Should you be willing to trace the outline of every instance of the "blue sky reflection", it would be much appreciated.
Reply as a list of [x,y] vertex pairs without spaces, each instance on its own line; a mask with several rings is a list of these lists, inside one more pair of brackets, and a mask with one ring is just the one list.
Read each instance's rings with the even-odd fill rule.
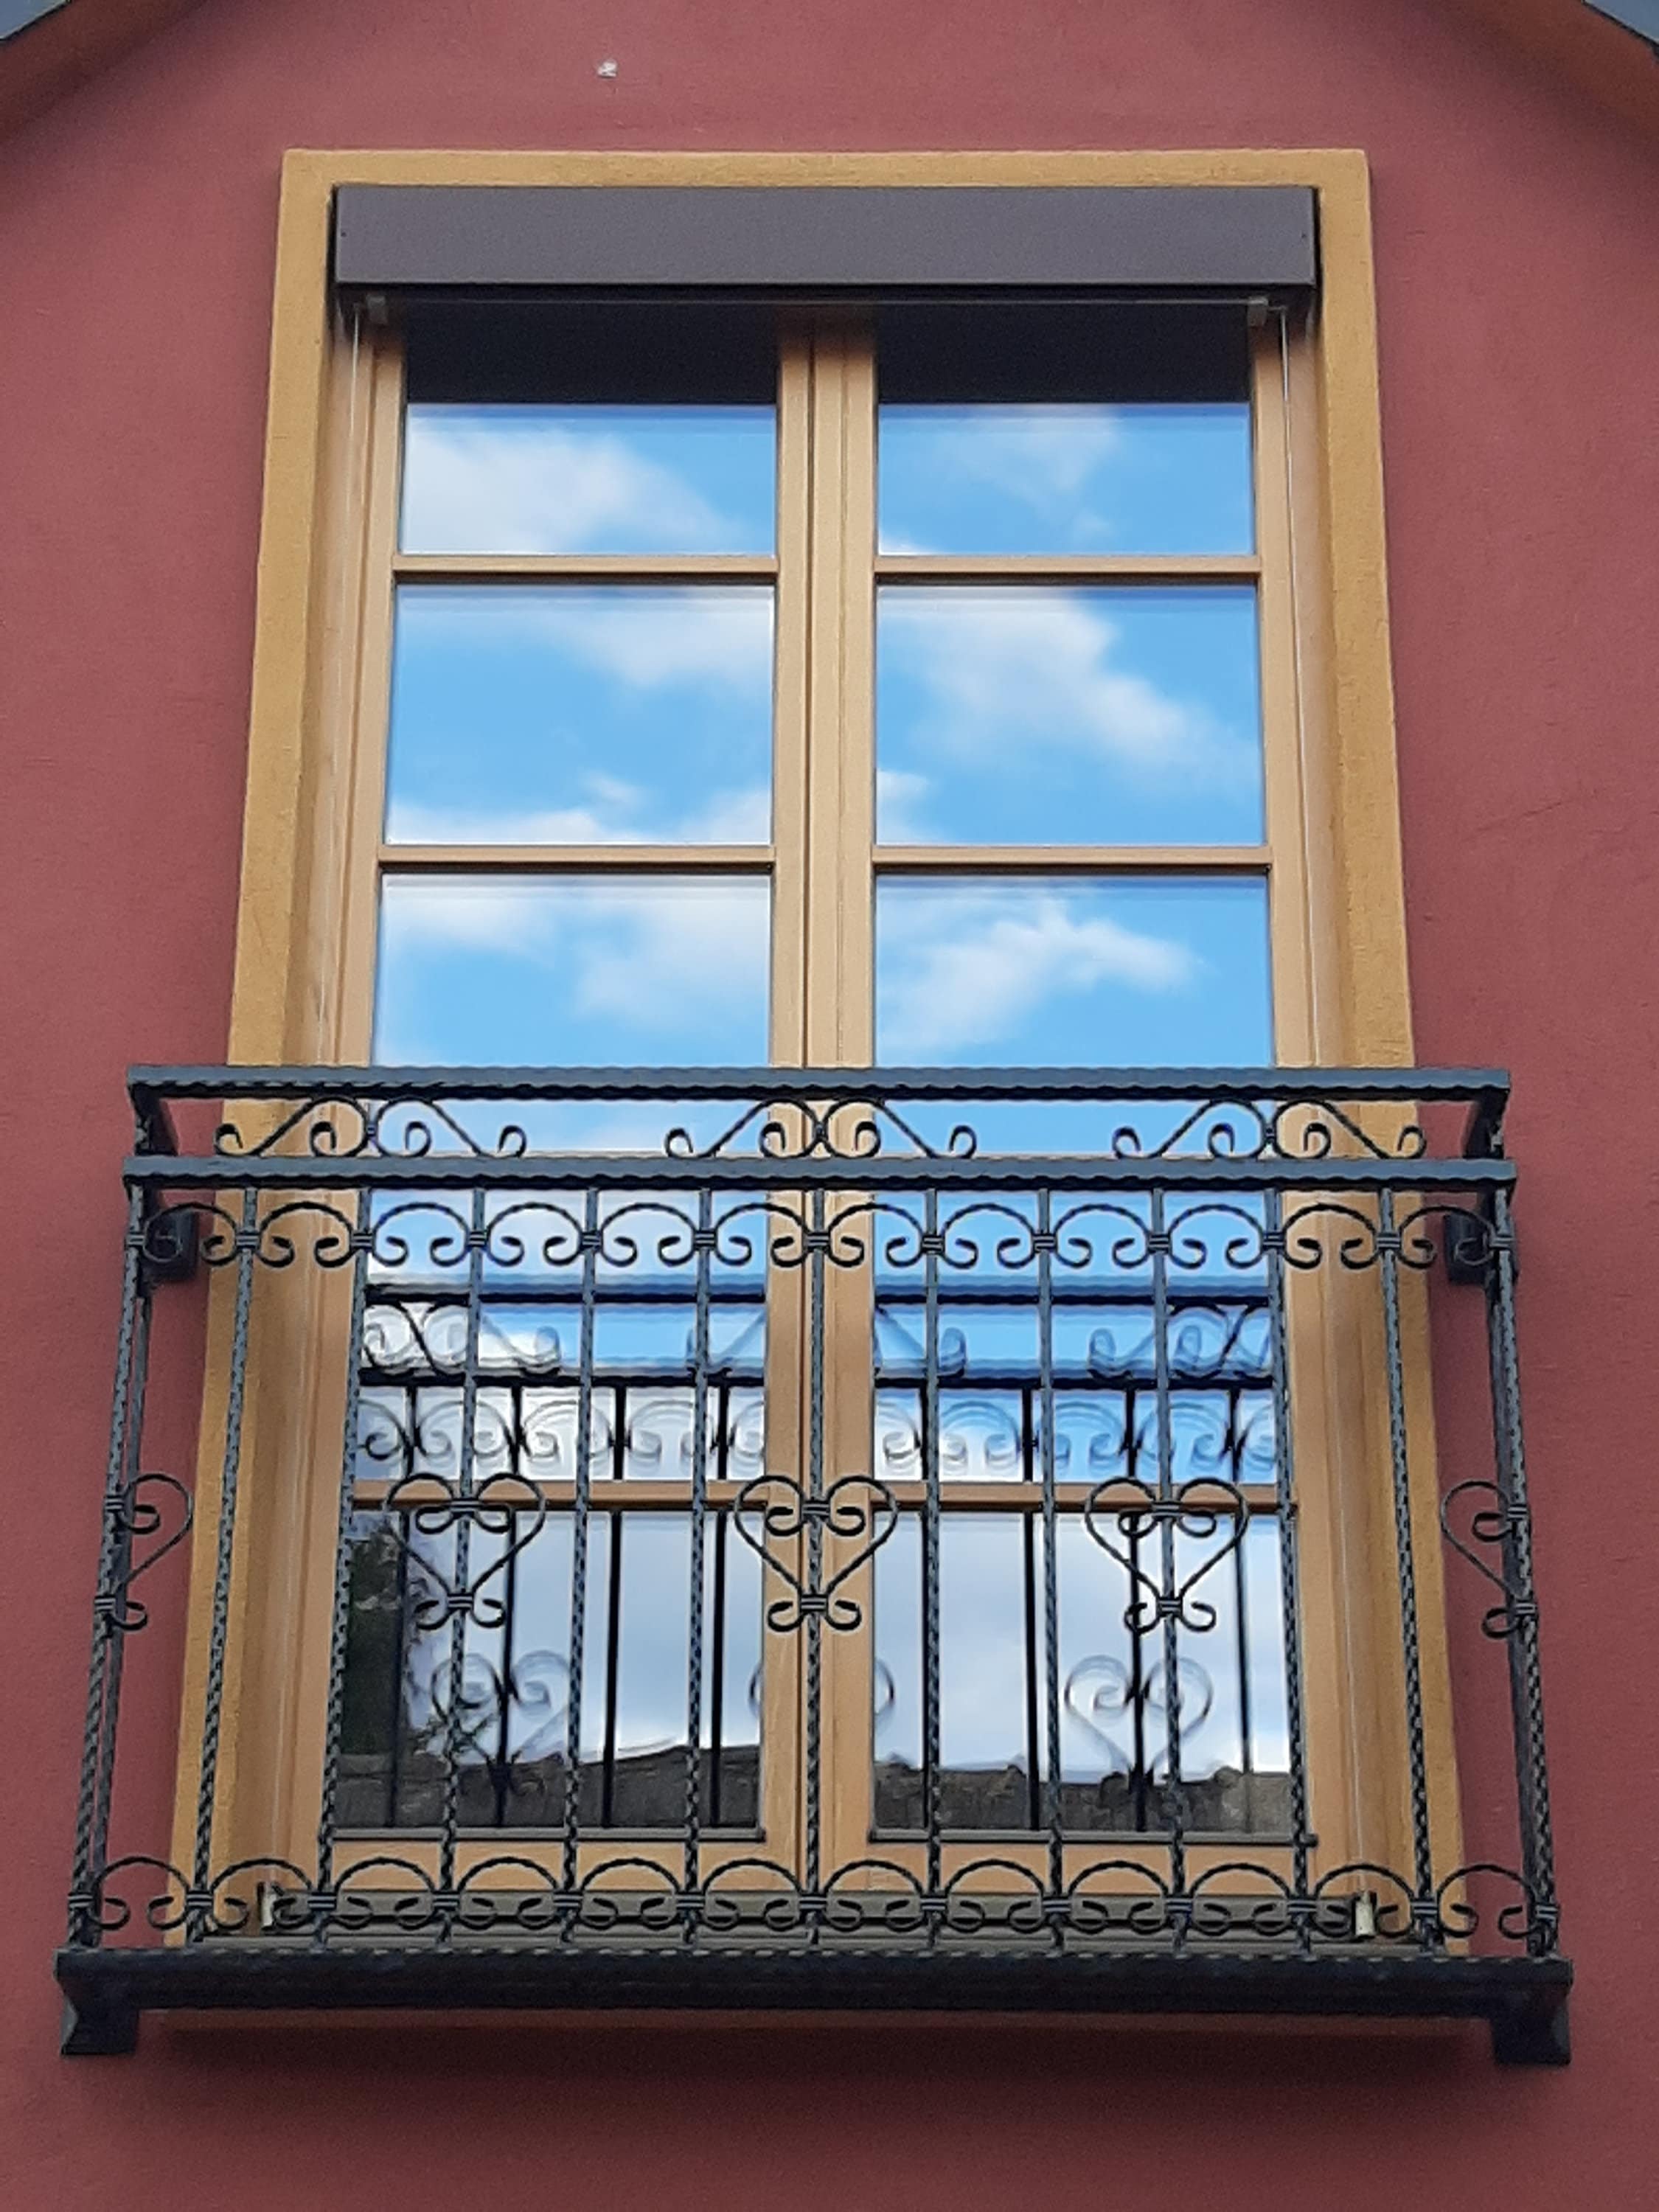
[[[767,1060],[769,890],[763,880],[728,878],[492,878],[391,875],[383,884],[374,1048],[378,1062],[409,1065],[564,1065],[759,1063]],[[660,1139],[663,1109],[647,1109]]]
[[1255,594],[1249,586],[1052,589],[1027,586],[900,586],[879,594],[878,637],[878,834],[883,842],[1252,843],[1263,833]]
[[764,842],[769,832],[773,598],[768,586],[434,586],[421,584],[398,594],[386,833],[390,842],[490,843]]
[[1273,1058],[1265,882],[1182,878],[1121,881],[963,878],[939,884],[892,880],[880,884],[878,900],[877,1048],[888,1065],[1261,1065]]
[[995,555],[1036,553],[1196,554],[1248,552],[1254,546],[1250,409],[1242,404],[887,405],[879,415],[879,541],[882,551]]
[[401,544],[404,551],[434,554],[684,553],[769,552],[775,540],[775,458],[773,410],[759,407],[671,407],[411,403],[406,411]]

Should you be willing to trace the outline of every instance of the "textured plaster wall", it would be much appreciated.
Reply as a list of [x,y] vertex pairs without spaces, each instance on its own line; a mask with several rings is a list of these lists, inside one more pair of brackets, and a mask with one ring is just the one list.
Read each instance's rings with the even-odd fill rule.
[[[212,0],[0,149],[0,1107],[6,1255],[0,1360],[0,2200],[21,2212],[486,2202],[493,2208],[827,2205],[908,2212],[1044,2199],[1091,2205],[1643,2207],[1655,2203],[1650,1923],[1659,1796],[1650,1458],[1659,1424],[1655,1103],[1659,525],[1659,149],[1538,74],[1488,29],[1427,0]],[[60,2063],[49,1967],[67,1852],[114,1298],[125,1063],[220,1056],[225,1040],[251,640],[270,284],[279,155],[291,144],[808,149],[1361,145],[1374,166],[1402,804],[1419,1056],[1512,1065],[1525,1194],[1524,1358],[1538,1499],[1562,1877],[1582,1978],[1571,2072],[1498,2074],[1477,2035],[1434,2041],[912,2022],[152,2027],[136,2062]]]

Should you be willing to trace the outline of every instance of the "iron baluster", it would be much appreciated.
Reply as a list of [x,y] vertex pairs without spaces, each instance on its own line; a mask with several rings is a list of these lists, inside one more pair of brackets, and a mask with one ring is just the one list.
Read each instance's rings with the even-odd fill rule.
[[940,1894],[942,1859],[940,1803],[942,1752],[941,1679],[941,1583],[939,1263],[941,1249],[937,1194],[929,1190],[924,1200],[924,1380],[921,1433],[924,1494],[922,1543],[923,1710],[923,1813],[926,1843],[925,1893],[931,1900]]
[[[568,1656],[564,1825],[560,1885],[568,1907],[578,1893],[581,1826],[580,1805],[586,1604],[590,1534],[594,1369],[598,1260],[602,1241],[598,1191],[591,1187],[586,1192],[580,1243],[581,1261],[579,1333],[579,1352]],[[567,1939],[574,1932],[574,1917],[568,1910],[561,1929]]]
[[439,1941],[447,1942],[452,1935],[459,1842],[465,1673],[468,1633],[475,1620],[476,1592],[470,1580],[472,1523],[477,1499],[476,1465],[483,1274],[487,1240],[487,1193],[480,1187],[473,1194],[467,1245],[466,1324],[462,1389],[450,1593],[446,1607],[448,1639],[447,1699],[443,1722],[445,1752],[438,1869],[440,1905]]
[[1172,1938],[1178,1954],[1188,1935],[1188,1875],[1185,1840],[1186,1816],[1182,1765],[1182,1705],[1178,1634],[1182,1612],[1176,1548],[1176,1478],[1169,1352],[1168,1256],[1170,1247],[1163,1187],[1155,1184],[1150,1192],[1147,1246],[1152,1273],[1158,1500],[1161,1508],[1158,1531],[1160,1595],[1156,1610],[1160,1620],[1165,1726],[1165,1789],[1164,1799],[1172,1898],[1177,1907]]
[[1553,1829],[1546,1752],[1538,1616],[1532,1555],[1532,1530],[1522,1426],[1518,1352],[1515,1320],[1515,1248],[1512,1217],[1508,1193],[1494,1193],[1492,1223],[1493,1267],[1489,1292],[1489,1329],[1494,1349],[1495,1430],[1498,1448],[1498,1486],[1505,1525],[1505,1580],[1515,1593],[1507,1604],[1512,1708],[1515,1717],[1522,1873],[1528,1892],[1528,1948],[1544,1954],[1554,1948],[1557,1913]]
[[[1282,1200],[1278,1192],[1266,1194],[1264,1252],[1269,1308],[1275,1472],[1275,1506],[1279,1546],[1288,1760],[1292,1894],[1298,1905],[1309,1903],[1310,1836],[1293,1425],[1291,1414]],[[1304,1911],[1296,1919],[1297,1946],[1305,1953],[1312,1947],[1312,1917]]]
[[[823,1892],[822,1839],[822,1650],[823,1562],[823,1525],[819,1512],[811,1509],[805,1513],[805,1846],[804,1883],[815,1912]],[[807,1501],[809,1509],[819,1508],[824,1498],[826,1231],[824,1193],[816,1188],[811,1194],[809,1211],[809,1394],[807,1433]],[[822,1924],[815,1917],[811,1930],[815,1943],[822,1936]]]
[[206,1665],[190,1898],[186,1905],[185,1940],[198,1942],[205,1936],[214,1908],[210,1883],[232,1573],[246,1385],[246,1372],[254,1270],[260,1237],[258,1191],[246,1189],[235,1239],[236,1280],[217,1521],[209,1645]]
[[[149,1339],[153,1307],[152,1296],[142,1287],[134,1333],[130,1402],[125,1425],[125,1471],[118,1504],[118,1541],[111,1585],[115,1607],[103,1617],[109,1637],[106,1677],[100,1721],[100,1744],[91,1829],[94,1855],[100,1864],[106,1857],[125,1654],[129,1635],[145,1623],[146,1613],[134,1610],[128,1593],[134,1577],[133,1541],[146,1517],[139,1502]],[[191,1525],[187,1511],[178,1534],[182,1537]]]
[[1438,1935],[1430,1819],[1419,1618],[1399,1299],[1398,1255],[1401,1243],[1392,1190],[1384,1188],[1378,1194],[1377,1254],[1381,1273],[1395,1536],[1398,1572],[1413,1880],[1413,1914],[1419,1940],[1428,1944]]
[[704,1579],[708,1477],[708,1368],[710,1316],[709,1277],[714,1237],[712,1192],[699,1193],[695,1249],[696,1274],[692,1353],[692,1453],[690,1535],[686,1755],[682,1911],[684,1938],[689,1943],[696,1935],[701,1874],[701,1801],[703,1692]]
[[[1234,1655],[1238,1689],[1238,1716],[1241,1768],[1245,1778],[1246,1804],[1250,1805],[1250,1778],[1254,1772],[1253,1749],[1253,1714],[1246,1540],[1243,1535],[1232,1555],[1235,1625]],[[1228,1412],[1224,1452],[1231,1481],[1241,1497],[1245,1494],[1244,1439],[1240,1426],[1240,1395],[1236,1386],[1227,1392]]]
[[[395,1829],[400,1824],[402,1775],[404,1754],[405,1705],[410,1665],[412,1618],[410,1552],[407,1546],[400,1543],[396,1547],[395,1645],[388,1680],[390,1706],[387,1735],[387,1826]],[[414,1455],[411,1430],[406,1463],[412,1467]]]
[[[1054,1370],[1053,1194],[1044,1185],[1036,1191],[1036,1257],[1043,1579],[1042,1584],[1045,1750],[1044,1806],[1047,1836],[1047,1881],[1050,1896],[1057,1900],[1063,1892],[1065,1871],[1061,1753],[1061,1695],[1058,1590],[1058,1540],[1056,1405]],[[1063,1926],[1057,1917],[1054,1923],[1056,1943],[1063,1940]]]
[[616,1826],[615,1799],[620,1680],[622,1616],[624,1590],[623,1572],[623,1536],[629,1516],[619,1509],[608,1514],[605,1524],[609,1550],[606,1589],[605,1698],[601,1746],[599,1826],[608,1830]]
[[129,1437],[140,1311],[149,1304],[141,1281],[146,1214],[143,1193],[135,1187],[129,1190],[111,1427],[105,1486],[97,1585],[93,1610],[92,1642],[70,1881],[69,1940],[97,1942],[100,1933],[93,1911],[93,1881],[106,1859],[110,1789],[103,1778],[106,1768],[112,1780],[118,1698],[111,1668],[120,1638],[117,1625],[125,1580],[125,1499],[129,1487]]

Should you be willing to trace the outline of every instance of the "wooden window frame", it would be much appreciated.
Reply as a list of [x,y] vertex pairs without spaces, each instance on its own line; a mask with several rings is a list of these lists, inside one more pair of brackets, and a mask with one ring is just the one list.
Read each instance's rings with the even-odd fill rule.
[[[748,575],[775,580],[778,710],[772,842],[763,848],[489,848],[493,869],[765,870],[774,880],[773,1058],[781,1065],[867,1064],[873,1054],[869,978],[877,876],[1249,872],[1269,878],[1276,1047],[1286,1064],[1403,1066],[1412,1061],[1389,647],[1368,178],[1362,154],[1324,153],[783,156],[291,153],[285,162],[280,218],[244,845],[228,1059],[246,1065],[367,1059],[379,877],[384,862],[435,871],[478,866],[480,848],[381,848],[379,829],[393,578]],[[874,364],[868,342],[826,318],[785,344],[780,384],[781,496],[775,559],[495,559],[401,555],[395,550],[403,380],[398,348],[337,318],[327,276],[332,195],[349,183],[480,185],[1298,185],[1317,194],[1322,279],[1305,321],[1271,310],[1252,337],[1257,552],[1214,560],[873,558]],[[880,581],[962,577],[1250,578],[1258,586],[1266,785],[1265,842],[1250,848],[875,848],[872,575]],[[341,1322],[328,1289],[290,1303],[249,1364],[244,1492],[220,1758],[219,1859],[301,1848],[324,1699],[337,1480],[318,1442],[342,1413],[329,1357]],[[1356,1409],[1380,1402],[1381,1383],[1340,1285],[1300,1286],[1291,1309],[1298,1453],[1316,1437],[1329,1478],[1307,1486],[1300,1537],[1310,1638],[1310,1736],[1324,1862],[1403,1863],[1405,1738],[1387,1625],[1399,1601],[1390,1565],[1386,1447]],[[1439,1572],[1425,1301],[1411,1285],[1403,1313],[1436,1859],[1461,1862]],[[826,1754],[837,1780],[830,1863],[868,1850],[870,1645],[859,1638],[832,1685]],[[851,1285],[837,1329],[842,1378],[827,1446],[832,1475],[868,1463],[868,1320]],[[198,1528],[216,1523],[214,1376],[224,1372],[230,1316],[222,1296],[212,1304]],[[195,1563],[181,1745],[194,1742],[212,1561]],[[822,500],[839,470],[842,526],[831,559],[806,542],[805,440]],[[763,1814],[771,1848],[789,1853],[792,1794],[775,1758]],[[796,1699],[791,1654],[767,1671],[767,1721],[775,1729]],[[774,1450],[786,1464],[790,1390],[769,1389]],[[180,1831],[194,1822],[197,1776],[187,1752],[178,1779]],[[804,905],[808,874],[834,878],[841,897]],[[1225,1851],[1194,1850],[1194,1872]]]

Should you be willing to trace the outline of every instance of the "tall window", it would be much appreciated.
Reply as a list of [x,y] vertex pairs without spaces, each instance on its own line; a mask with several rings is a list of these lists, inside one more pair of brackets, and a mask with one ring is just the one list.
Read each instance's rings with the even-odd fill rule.
[[[419,1066],[1256,1066],[1307,1056],[1307,955],[1283,323],[1244,307],[892,308],[863,317],[662,308],[425,309],[398,335],[365,333],[364,606],[340,1034],[341,1056]],[[1056,1592],[1064,1825],[1081,1840],[1158,1832],[1174,1745],[1195,1832],[1284,1838],[1289,1822],[1281,1559],[1262,1263],[1214,1249],[1155,1320],[1147,1260],[1112,1244],[1057,1325],[1049,1404],[1040,1401],[1030,1288],[969,1258],[929,1291],[921,1200],[903,1204],[918,1233],[832,1283],[826,1310],[830,1474],[875,1477],[897,1512],[855,1566],[859,1634],[830,1639],[830,1848],[843,1863],[919,1831],[923,1770],[945,1832],[1014,1840],[1043,1826],[1043,1591]],[[416,1263],[375,1285],[366,1332],[340,1817],[363,1838],[436,1826],[535,1832],[566,1820],[573,1555],[569,1487],[580,1453],[574,1250],[483,1279],[471,1353],[464,1258],[409,1205]],[[597,1510],[582,1558],[580,1824],[589,1835],[665,1832],[682,1816],[691,1578],[692,1308],[684,1275],[642,1267],[604,1286],[587,1431]],[[798,1285],[767,1272],[763,1243],[714,1261],[702,1622],[701,1819],[711,1831],[786,1842],[799,1828],[799,1639],[769,1629],[768,1476],[799,1462],[807,1321]],[[1174,1649],[1150,1590],[1135,1500],[1162,1453],[1165,1482],[1216,1481],[1174,1568],[1205,1588]],[[536,1146],[653,1150],[677,1118],[692,1146],[718,1138],[719,1113],[599,1103],[537,1110]],[[978,1138],[1013,1152],[1104,1148],[1100,1106],[982,1108]],[[465,1532],[421,1498],[466,1458],[503,1509]],[[924,1589],[935,1577],[942,1689],[924,1718]],[[1154,1339],[1175,1355],[1172,1435],[1155,1437]],[[945,1509],[930,1534],[921,1474],[932,1425]],[[920,1108],[915,1133],[948,1152],[951,1115]],[[493,1579],[492,1601],[459,1620],[447,1595]],[[1042,1526],[1044,1455],[1060,1516]]]

